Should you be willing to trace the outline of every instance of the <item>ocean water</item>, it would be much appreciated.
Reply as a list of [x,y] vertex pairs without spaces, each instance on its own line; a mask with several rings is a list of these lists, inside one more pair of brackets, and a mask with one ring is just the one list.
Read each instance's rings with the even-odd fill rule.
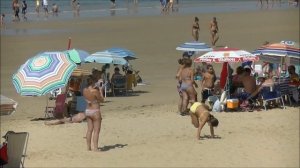
[[[110,0],[77,0],[80,4],[80,17],[74,17],[71,5],[71,0],[48,0],[48,10],[51,11],[51,7],[55,2],[59,7],[59,13],[57,17],[49,13],[48,17],[45,16],[44,11],[41,6],[39,16],[35,11],[35,0],[26,0],[28,5],[27,12],[27,22],[39,22],[61,20],[95,18],[121,16],[145,16],[162,15],[160,0],[138,0],[138,4],[134,4],[133,0],[116,0],[116,7],[112,9]],[[257,0],[178,0],[178,4],[176,4],[177,0],[174,0],[174,12],[163,13],[168,15],[177,14],[209,13],[228,12],[246,11],[265,10],[275,10],[289,7],[286,1],[282,1],[281,5],[275,4],[272,8],[270,1],[269,8],[257,6]],[[5,22],[6,28],[1,30],[1,35],[14,35],[25,34],[29,35],[53,32],[55,30],[46,30],[24,29],[20,30],[12,27],[11,24],[15,24],[13,21],[12,0],[0,0],[1,6],[0,5],[1,13],[5,13]],[[21,13],[20,13],[21,22],[24,22]],[[62,32],[67,30],[58,30]],[[20,4],[22,0],[19,0]]]
[[[80,18],[95,17],[123,16],[130,16],[161,15],[161,7],[160,0],[138,0],[137,4],[132,3],[135,0],[116,0],[116,7],[111,9],[111,4],[110,0],[77,0],[80,4]],[[174,4],[178,10],[175,11],[178,13],[199,13],[224,12],[254,10],[259,10],[260,8],[256,6],[258,0],[178,0],[178,5],[176,5],[177,0],[174,0]],[[46,19],[42,8],[41,6],[40,11],[39,18],[35,10],[35,0],[26,0],[28,6],[27,13],[27,17],[29,21],[41,21],[45,20],[66,19],[70,19],[74,18],[71,6],[71,0],[48,0],[48,10],[51,11],[51,7],[55,2],[59,7],[59,11],[58,17],[54,17],[50,14]],[[1,13],[6,14],[6,22],[11,21],[13,17],[12,4],[12,0],[1,0]],[[20,5],[22,0],[19,0]]]

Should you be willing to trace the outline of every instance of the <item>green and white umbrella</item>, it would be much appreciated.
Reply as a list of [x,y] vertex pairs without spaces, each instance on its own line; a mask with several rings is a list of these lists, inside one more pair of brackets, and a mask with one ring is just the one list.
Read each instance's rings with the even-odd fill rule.
[[76,67],[76,64],[67,56],[62,52],[45,52],[33,57],[26,61],[13,76],[12,79],[13,84],[16,90],[20,95],[27,96],[39,96],[44,95],[56,89],[64,87],[67,83],[73,71]]

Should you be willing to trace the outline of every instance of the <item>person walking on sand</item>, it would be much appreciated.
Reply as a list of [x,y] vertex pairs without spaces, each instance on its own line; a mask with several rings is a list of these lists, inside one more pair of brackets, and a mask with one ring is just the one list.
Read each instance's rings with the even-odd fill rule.
[[[101,86],[97,87],[95,86],[96,80],[96,79],[91,76],[90,75],[87,79],[87,86],[83,91],[83,95],[87,103],[87,105],[85,113],[87,119],[87,123],[88,127],[86,135],[87,143],[87,149],[89,150],[98,151],[98,143],[101,126],[102,119],[100,111],[100,102],[103,102],[104,100],[102,92],[102,88]],[[93,142],[93,149],[92,146],[91,148],[92,144],[91,142]]]
[[[182,66],[178,71],[178,80],[180,84],[179,91],[181,93],[182,99],[181,107],[180,114],[184,116],[185,115],[186,115],[189,102],[192,103],[194,103],[197,99],[197,93],[194,87],[194,84],[196,84],[194,80],[194,71],[191,67],[192,63],[192,60],[189,58],[183,58],[182,61]],[[196,87],[198,87],[197,84]]]
[[194,22],[192,26],[192,35],[195,41],[198,41],[199,39],[199,32],[200,30],[199,21],[198,17],[195,17],[194,20]]
[[211,40],[212,46],[216,46],[215,45],[219,38],[218,31],[219,31],[218,24],[216,20],[216,17],[213,17],[213,19],[210,23]]
[[214,116],[209,113],[209,109],[208,105],[200,103],[201,102],[196,102],[191,106],[190,111],[191,121],[195,128],[198,128],[196,138],[199,140],[204,137],[201,137],[201,130],[207,122],[210,127],[210,131],[211,135],[209,138],[217,138],[214,133],[214,128],[212,127],[217,127],[219,123],[219,122]]

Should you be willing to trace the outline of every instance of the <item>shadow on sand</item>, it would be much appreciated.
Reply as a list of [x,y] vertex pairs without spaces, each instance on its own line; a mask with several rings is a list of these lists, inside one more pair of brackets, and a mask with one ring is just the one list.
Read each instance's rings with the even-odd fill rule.
[[122,148],[128,145],[126,144],[114,144],[116,145],[111,145],[100,147],[99,150],[104,151],[108,151],[112,149],[118,148]]

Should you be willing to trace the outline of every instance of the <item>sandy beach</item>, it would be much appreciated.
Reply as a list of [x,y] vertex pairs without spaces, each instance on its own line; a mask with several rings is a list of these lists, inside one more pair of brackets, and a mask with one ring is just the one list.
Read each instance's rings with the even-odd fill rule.
[[[1,137],[9,130],[17,132],[26,131],[30,134],[25,162],[25,167],[299,167],[299,108],[289,107],[282,109],[278,108],[266,111],[219,113],[214,114],[220,121],[219,127],[214,131],[221,139],[212,139],[196,140],[196,130],[192,125],[189,116],[180,116],[177,112],[178,94],[176,88],[175,74],[178,66],[177,59],[181,57],[181,52],[174,50],[178,45],[187,41],[192,41],[191,26],[195,15],[199,17],[200,31],[200,41],[210,43],[208,26],[211,19],[216,16],[219,23],[220,37],[217,46],[226,46],[240,48],[251,52],[266,41],[277,42],[284,40],[290,40],[299,42],[299,9],[292,8],[281,10],[268,10],[230,13],[173,15],[157,16],[129,17],[122,16],[114,17],[42,22],[31,22],[7,25],[7,29],[19,35],[1,35],[1,94],[16,100],[19,104],[16,112],[9,116],[1,116]],[[43,121],[29,121],[35,118],[43,117],[46,104],[47,97],[22,97],[17,94],[11,80],[12,74],[29,58],[42,51],[59,50],[66,50],[69,36],[72,38],[72,47],[86,50],[91,53],[112,47],[122,47],[127,48],[135,52],[138,58],[130,62],[134,68],[141,71],[140,75],[149,85],[134,87],[134,95],[121,97],[107,97],[101,107],[103,119],[99,143],[102,152],[95,153],[86,150],[85,134],[87,127],[86,122],[75,124],[66,124],[55,126],[46,126]],[[95,67],[101,68],[100,64],[84,64],[81,68],[88,69]],[[209,135],[209,128],[205,125],[202,134]],[[222,64],[214,64],[218,75]]]

